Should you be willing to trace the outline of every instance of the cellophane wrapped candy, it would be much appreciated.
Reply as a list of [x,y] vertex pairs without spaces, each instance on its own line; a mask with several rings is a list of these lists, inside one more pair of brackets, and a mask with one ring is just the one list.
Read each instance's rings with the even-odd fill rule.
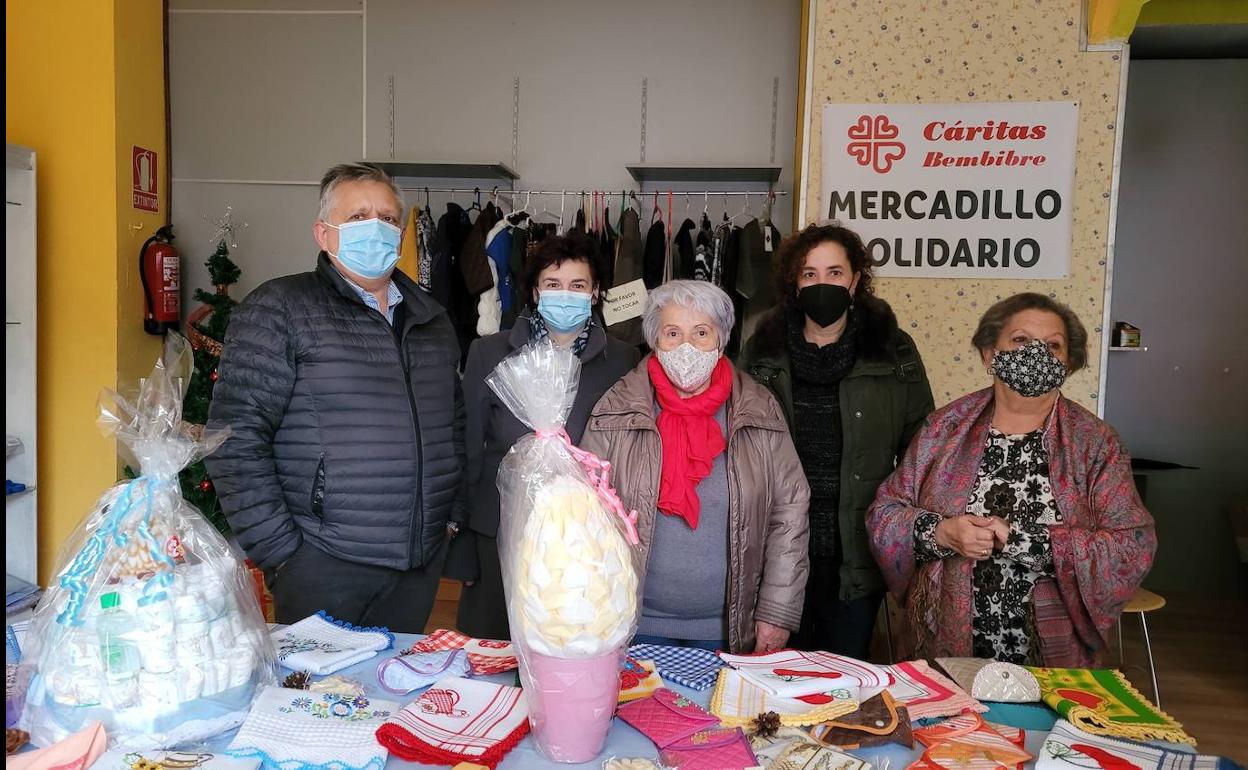
[[33,618],[18,675],[28,694],[21,722],[36,745],[51,745],[96,720],[104,723],[111,747],[139,751],[190,745],[240,725],[259,686],[275,682],[275,655],[250,576],[217,529],[181,497],[178,471],[218,448],[226,435],[182,423],[182,404],[194,359],[186,339],[171,333],[150,376],[128,397],[106,389],[101,396],[99,426],[117,439],[119,452],[139,477],[111,488],[102,495],[61,549],[53,579]]
[[537,746],[552,760],[585,763],[600,753],[618,697],[619,669],[625,650],[637,627],[641,569],[634,512],[626,512],[609,483],[609,464],[571,445],[564,428],[578,390],[580,361],[571,351],[544,340],[529,344],[500,363],[486,382],[518,419],[535,432],[519,439],[502,461],[497,480],[501,503],[499,542],[512,639],[516,646]]

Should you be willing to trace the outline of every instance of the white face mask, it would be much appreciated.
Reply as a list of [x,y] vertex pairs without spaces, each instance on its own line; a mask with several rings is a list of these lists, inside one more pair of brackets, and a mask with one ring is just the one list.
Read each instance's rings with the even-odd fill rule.
[[686,342],[671,351],[658,351],[656,355],[668,377],[677,388],[687,392],[695,390],[709,380],[721,356],[719,350],[703,351]]

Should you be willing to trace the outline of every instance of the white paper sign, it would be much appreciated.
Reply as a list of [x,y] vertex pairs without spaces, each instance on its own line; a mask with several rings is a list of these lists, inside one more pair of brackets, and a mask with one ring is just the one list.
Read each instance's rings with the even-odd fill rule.
[[1078,104],[1071,102],[1031,102],[1021,103],[923,104],[830,104],[824,106],[821,213],[861,234],[879,276],[893,277],[1062,278],[1069,274]]
[[643,279],[638,279],[613,288],[604,296],[603,313],[605,322],[609,326],[641,316],[644,312],[648,295],[646,287]]

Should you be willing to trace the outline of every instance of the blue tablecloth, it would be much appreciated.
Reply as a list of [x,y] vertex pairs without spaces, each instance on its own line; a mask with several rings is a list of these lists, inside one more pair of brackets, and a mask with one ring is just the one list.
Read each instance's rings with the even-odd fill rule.
[[[657,758],[657,751],[651,740],[617,718],[613,723],[602,755],[595,762],[579,765],[568,765],[552,762],[539,753],[531,738],[525,738],[498,766],[499,770],[527,770],[538,768],[600,768],[603,760],[610,757],[634,757]],[[415,694],[406,698],[399,698],[381,689],[375,673],[381,662],[397,654],[418,639],[420,635],[396,634],[395,649],[383,651],[373,658],[337,673],[360,681],[369,697],[408,703],[415,699]],[[921,755],[921,745],[913,751],[894,744],[849,752],[869,762],[878,770],[904,770]],[[711,690],[698,692],[665,681],[665,686],[676,691],[705,706],[709,703]],[[1026,733],[1026,748],[1033,755],[1037,754],[1048,731],[1028,729]],[[385,770],[432,768],[436,766],[412,763],[391,756]],[[229,732],[207,743],[205,749],[214,752],[223,751],[233,739],[235,733]],[[515,671],[507,674],[485,677],[490,681],[506,684],[516,684]],[[1190,747],[1156,744],[1170,748],[1190,751]],[[289,672],[285,669],[279,669],[280,677]]]

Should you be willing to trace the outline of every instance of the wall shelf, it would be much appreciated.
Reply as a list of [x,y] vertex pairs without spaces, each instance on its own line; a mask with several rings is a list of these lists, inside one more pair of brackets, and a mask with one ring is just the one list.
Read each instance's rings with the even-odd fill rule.
[[388,161],[368,161],[380,167],[393,177],[399,178],[492,179],[513,181],[519,178],[519,174],[504,162],[481,163],[459,162],[410,162]]
[[1148,346],[1136,347],[1110,346],[1108,351],[1115,352],[1147,352]]
[[634,180],[641,183],[667,181],[708,182],[726,183],[731,182],[748,182],[774,184],[779,178],[782,168],[779,164],[745,165],[711,164],[649,163],[626,164],[627,170]]

